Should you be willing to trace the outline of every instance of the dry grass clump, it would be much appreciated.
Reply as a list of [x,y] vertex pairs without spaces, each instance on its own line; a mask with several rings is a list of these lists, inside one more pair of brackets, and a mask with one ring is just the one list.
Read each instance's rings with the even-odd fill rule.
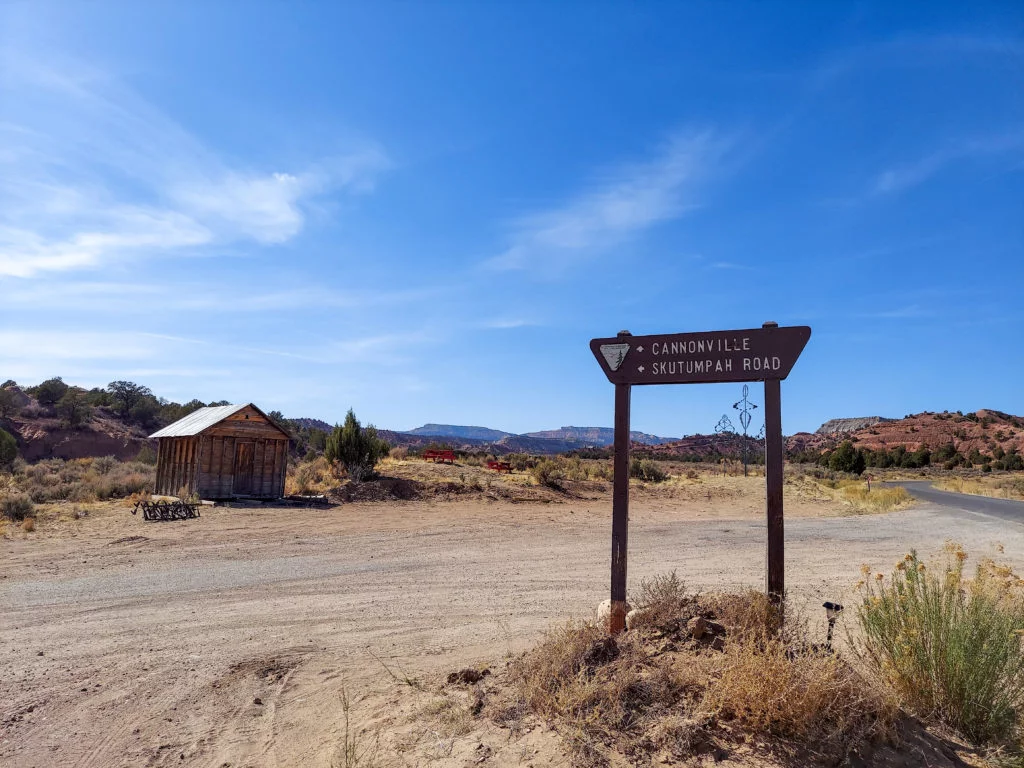
[[851,480],[840,486],[841,497],[859,509],[875,512],[888,512],[909,504],[913,499],[907,490],[901,486],[889,487],[875,487],[869,491],[863,482]]
[[751,738],[782,740],[789,750],[839,760],[877,737],[888,735],[897,713],[894,706],[842,658],[815,648],[804,638],[781,633],[779,611],[767,598],[754,592],[703,597],[688,593],[673,573],[646,582],[633,600],[644,619],[614,639],[592,622],[572,622],[551,630],[537,647],[508,665],[508,695],[491,710],[496,720],[507,725],[532,714],[555,726],[563,735],[577,765],[606,765],[614,753],[641,764],[659,755],[686,760],[706,753],[717,757]]
[[723,654],[714,661],[712,677],[702,703],[706,709],[746,731],[804,742],[838,754],[887,731],[895,716],[895,709],[844,660],[832,654],[811,651],[795,656],[791,645],[781,638],[773,637],[759,642],[727,642]]
[[121,462],[112,457],[98,457],[67,460],[51,459],[16,467],[12,475],[12,484],[36,503],[45,503],[53,501],[92,502],[127,497],[138,493],[151,494],[155,480],[155,467],[137,462]]
[[631,604],[636,611],[635,617],[631,623],[634,628],[648,627],[670,632],[677,631],[686,620],[695,614],[698,606],[697,596],[689,592],[674,570],[670,573],[657,575],[649,579],[642,580],[638,590],[631,598]]
[[946,478],[932,483],[935,487],[941,490],[959,493],[1017,500],[1024,500],[1024,477],[1015,476],[978,479],[973,479],[957,477]]
[[963,572],[967,554],[958,544],[947,544],[945,562],[929,567],[912,550],[897,564],[888,580],[880,572],[871,578],[868,566],[859,585],[863,597],[857,608],[862,635],[856,645],[867,662],[895,691],[903,705],[922,717],[949,725],[978,744],[1020,743],[1022,717],[1024,713],[1024,581],[1009,568],[986,558],[977,565],[972,580]]
[[339,483],[330,462],[324,456],[319,456],[310,461],[303,461],[297,464],[290,464],[287,470],[285,486],[285,492],[289,495],[301,495],[324,494],[337,487]]
[[787,477],[787,483],[791,480],[795,482],[808,484],[817,494],[849,504],[857,512],[876,513],[892,511],[913,503],[913,498],[905,488],[899,486],[885,487],[875,483],[870,489],[868,479],[854,479],[816,470],[809,473],[804,472]]

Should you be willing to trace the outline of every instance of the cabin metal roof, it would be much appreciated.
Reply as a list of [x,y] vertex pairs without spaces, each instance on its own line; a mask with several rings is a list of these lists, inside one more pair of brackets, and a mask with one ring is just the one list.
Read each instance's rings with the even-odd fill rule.
[[197,410],[177,421],[152,434],[150,438],[194,436],[252,404],[242,404],[240,405],[231,405],[204,407]]

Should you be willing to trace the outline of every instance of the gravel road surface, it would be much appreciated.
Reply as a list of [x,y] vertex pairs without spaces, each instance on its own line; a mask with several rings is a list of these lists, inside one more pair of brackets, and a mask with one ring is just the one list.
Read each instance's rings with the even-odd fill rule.
[[[426,677],[527,647],[553,622],[589,614],[607,591],[611,518],[605,504],[583,501],[555,505],[426,503],[351,505],[329,510],[213,509],[198,520],[147,524],[125,513],[77,526],[73,534],[0,541],[0,760],[3,766],[329,766],[341,744],[341,687],[364,694],[396,685],[382,662],[404,674]],[[787,519],[787,584],[794,602],[805,606],[824,636],[823,599],[848,600],[862,562],[886,571],[909,548],[936,553],[947,538],[961,541],[972,555],[990,554],[998,542],[1016,567],[1024,566],[1024,526],[1013,516],[976,510],[974,499],[949,507],[927,500],[908,510],[884,515]],[[631,511],[629,583],[673,568],[694,588],[762,585],[766,527],[759,517],[698,519],[686,509],[648,501]]]

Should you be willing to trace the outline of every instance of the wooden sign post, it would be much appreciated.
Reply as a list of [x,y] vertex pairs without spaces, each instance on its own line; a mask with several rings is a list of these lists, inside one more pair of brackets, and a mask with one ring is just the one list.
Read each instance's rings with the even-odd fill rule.
[[781,600],[784,594],[783,447],[781,420],[781,380],[787,377],[812,333],[808,326],[779,327],[777,323],[767,322],[759,329],[645,336],[633,336],[627,331],[620,332],[615,338],[593,339],[589,345],[607,377],[615,386],[613,512],[612,517],[611,604],[609,631],[615,635],[625,628],[627,568],[630,447],[630,399],[632,385],[742,382],[763,381],[765,388],[765,409],[767,514],[766,592],[775,599]]

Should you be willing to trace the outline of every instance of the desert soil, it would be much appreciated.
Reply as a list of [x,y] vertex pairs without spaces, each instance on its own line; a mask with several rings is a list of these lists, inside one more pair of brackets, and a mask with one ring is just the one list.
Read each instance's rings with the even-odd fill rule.
[[[410,718],[425,695],[394,679],[407,676],[435,689],[445,673],[474,663],[500,667],[505,654],[527,648],[553,623],[588,614],[607,595],[610,503],[605,493],[547,504],[475,500],[347,504],[327,509],[215,508],[193,521],[147,524],[120,505],[98,509],[83,520],[41,524],[37,533],[9,532],[0,543],[0,762],[5,766],[344,766],[342,690],[351,697],[353,729],[372,726],[384,735],[377,765],[563,765],[566,760],[546,735],[533,731],[511,739],[493,727],[465,735],[433,729]],[[908,547],[934,553],[949,539],[960,541],[974,556],[989,553],[1004,544],[1006,561],[1024,566],[1024,525],[1014,521],[962,514],[927,503],[886,515],[836,516],[837,508],[812,498],[792,498],[787,505],[787,586],[824,636],[823,599],[849,599],[862,562],[887,571]],[[630,582],[674,568],[695,589],[761,585],[764,563],[763,480],[752,478],[732,493],[635,494],[630,531]]]

